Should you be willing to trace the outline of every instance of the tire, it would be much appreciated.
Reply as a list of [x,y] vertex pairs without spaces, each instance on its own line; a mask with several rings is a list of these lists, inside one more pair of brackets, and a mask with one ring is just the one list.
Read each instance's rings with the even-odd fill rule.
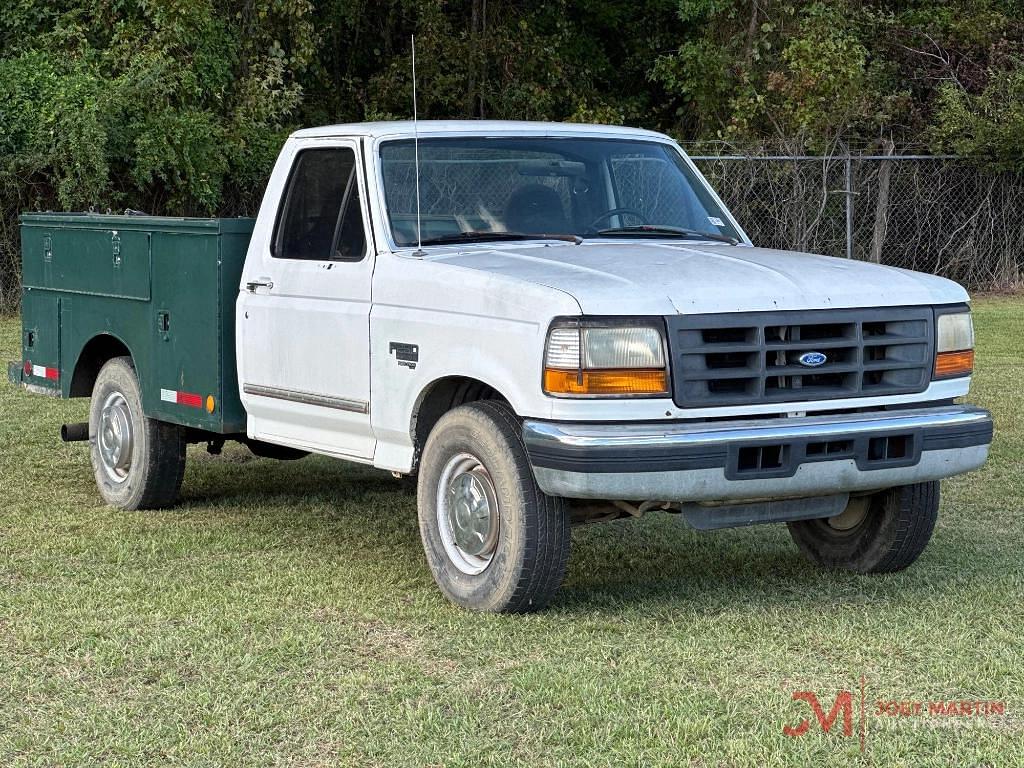
[[911,565],[921,554],[930,540],[937,517],[940,493],[938,480],[893,488],[869,496],[851,499],[851,505],[837,518],[789,522],[788,527],[793,539],[805,556],[822,567],[866,573],[887,573],[899,571]]
[[[428,565],[439,588],[454,604],[480,611],[514,613],[534,612],[546,606],[564,578],[570,544],[569,516],[563,499],[548,496],[537,487],[522,439],[520,421],[506,405],[495,401],[479,401],[453,409],[440,418],[427,439],[418,475],[418,510],[420,530]],[[465,550],[456,540],[456,528],[466,531],[468,527],[452,521],[470,517],[470,502],[476,503],[472,513],[481,521]],[[463,516],[448,513],[460,509]],[[461,534],[464,545],[468,535]]]
[[[170,506],[177,500],[185,468],[185,431],[182,427],[151,419],[144,415],[138,379],[130,357],[120,357],[109,360],[100,370],[93,389],[89,421],[90,455],[95,479],[100,493],[106,503],[124,510],[153,509]],[[129,448],[125,451],[125,429],[130,437],[127,441]]]

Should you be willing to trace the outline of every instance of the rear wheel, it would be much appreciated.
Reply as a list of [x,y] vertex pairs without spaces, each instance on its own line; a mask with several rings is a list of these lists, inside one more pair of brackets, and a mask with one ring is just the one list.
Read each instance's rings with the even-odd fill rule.
[[792,537],[803,553],[812,561],[826,568],[850,570],[862,573],[882,573],[899,571],[913,563],[924,550],[932,535],[939,506],[939,482],[934,481],[892,488],[872,495],[852,498],[846,510],[836,517],[792,522],[788,526]]
[[143,412],[138,379],[130,357],[122,357],[109,360],[99,372],[92,394],[89,424],[90,456],[99,493],[108,504],[127,510],[160,508],[171,505],[177,500],[184,472],[186,443],[184,428],[145,417]]
[[520,423],[508,407],[492,400],[463,405],[442,416],[428,437],[418,475],[418,504],[420,528],[428,564],[439,587],[451,601],[468,608],[496,612],[527,612],[545,607],[564,577],[570,542],[569,517],[563,500],[545,495],[536,484],[522,440]]

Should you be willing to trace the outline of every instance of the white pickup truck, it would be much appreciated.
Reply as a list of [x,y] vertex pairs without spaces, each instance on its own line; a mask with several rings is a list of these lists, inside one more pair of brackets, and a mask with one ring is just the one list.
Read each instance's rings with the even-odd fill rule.
[[25,360],[11,365],[11,378],[37,392],[93,398],[90,422],[64,425],[65,440],[89,440],[97,484],[106,501],[127,509],[166,506],[178,498],[187,443],[244,441],[258,454],[290,459],[312,451],[418,477],[419,522],[428,565],[443,593],[460,605],[491,611],[529,611],[546,605],[564,577],[572,524],[665,510],[701,529],[785,522],[803,553],[824,567],[871,573],[904,569],[924,550],[937,516],[940,479],[977,468],[985,461],[993,433],[989,413],[962,403],[973,367],[973,327],[964,289],[940,277],[842,259],[756,248],[678,144],[658,133],[618,127],[538,123],[452,122],[344,124],[296,132],[281,151],[256,221],[58,214],[23,217]]

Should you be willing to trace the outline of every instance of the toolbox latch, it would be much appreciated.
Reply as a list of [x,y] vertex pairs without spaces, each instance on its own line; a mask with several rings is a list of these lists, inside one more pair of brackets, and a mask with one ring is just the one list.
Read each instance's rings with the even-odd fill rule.
[[165,310],[159,310],[157,313],[157,328],[158,332],[165,341],[169,338],[169,327],[170,323],[169,316],[169,311]]

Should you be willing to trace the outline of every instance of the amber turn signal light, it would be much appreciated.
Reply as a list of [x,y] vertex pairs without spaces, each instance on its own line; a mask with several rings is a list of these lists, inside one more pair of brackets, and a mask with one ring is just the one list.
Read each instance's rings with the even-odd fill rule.
[[972,373],[974,361],[974,350],[963,350],[952,352],[942,352],[936,355],[934,373],[936,378],[943,378],[968,375]]
[[592,395],[634,395],[663,394],[668,392],[667,375],[665,369],[604,369],[584,371],[546,368],[544,372],[544,390],[551,394]]

